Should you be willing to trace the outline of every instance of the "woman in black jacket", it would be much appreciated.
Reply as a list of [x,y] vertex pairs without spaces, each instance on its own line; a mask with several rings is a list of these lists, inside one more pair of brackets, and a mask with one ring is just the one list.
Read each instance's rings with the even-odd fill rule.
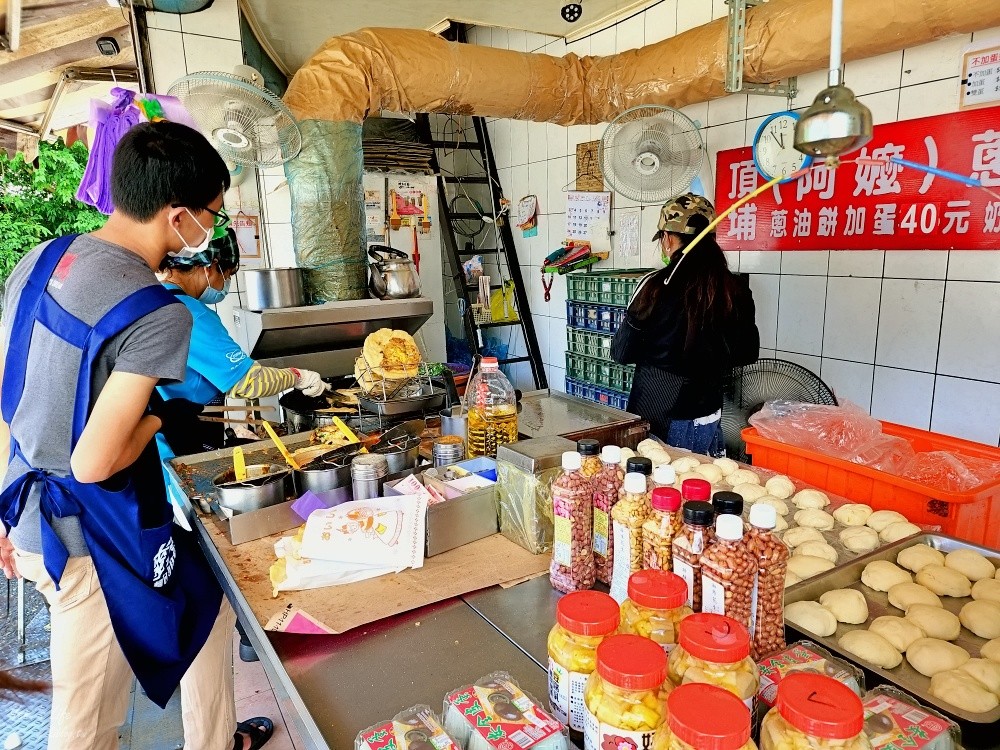
[[707,199],[687,192],[662,207],[654,241],[659,243],[666,267],[644,277],[629,304],[625,321],[615,337],[612,353],[617,362],[637,365],[627,409],[650,422],[652,433],[670,445],[714,456],[725,455],[721,426],[724,380],[731,368],[756,362],[759,352],[759,338],[750,288],[729,270],[727,260],[711,232],[686,253],[687,246],[715,217],[714,207]]

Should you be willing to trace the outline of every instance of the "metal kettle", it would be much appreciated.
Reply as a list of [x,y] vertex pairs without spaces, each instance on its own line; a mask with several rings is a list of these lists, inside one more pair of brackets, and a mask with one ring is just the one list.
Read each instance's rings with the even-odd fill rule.
[[373,260],[369,265],[370,269],[369,290],[372,296],[381,299],[402,299],[420,296],[420,283],[416,268],[413,262],[405,252],[386,246],[374,245],[369,248],[368,253]]

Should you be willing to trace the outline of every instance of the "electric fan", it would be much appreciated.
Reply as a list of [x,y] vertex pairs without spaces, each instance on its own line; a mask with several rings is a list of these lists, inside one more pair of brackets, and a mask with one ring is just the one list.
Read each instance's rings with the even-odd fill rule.
[[616,192],[630,199],[644,204],[665,202],[687,191],[700,171],[705,155],[705,149],[698,128],[694,122],[678,110],[663,106],[643,105],[625,111],[608,125],[599,144],[599,159],[605,179]]
[[301,133],[289,109],[276,97],[264,88],[260,74],[245,66],[240,66],[234,74],[219,72],[201,72],[190,74],[178,80],[170,87],[168,94],[178,98],[204,133],[227,162],[246,167],[276,167],[295,157],[301,148]]
[[733,369],[725,385],[721,423],[728,457],[745,463],[750,462],[741,433],[749,424],[749,418],[763,407],[766,402],[774,400],[785,400],[826,405],[837,405],[837,400],[831,389],[816,375],[809,370],[795,363],[778,359],[764,358],[751,365]]

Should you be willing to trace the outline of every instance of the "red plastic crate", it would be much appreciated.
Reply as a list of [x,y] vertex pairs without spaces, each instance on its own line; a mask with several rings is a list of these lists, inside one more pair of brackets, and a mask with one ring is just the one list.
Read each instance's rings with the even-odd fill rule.
[[[950,492],[934,489],[915,481],[762,437],[754,427],[743,429],[742,436],[754,465],[785,474],[853,501],[868,504],[874,508],[897,510],[915,524],[940,525],[943,533],[1000,550],[1000,479],[963,492]],[[947,450],[1000,462],[1000,448],[882,421],[883,433],[907,439],[917,452]]]

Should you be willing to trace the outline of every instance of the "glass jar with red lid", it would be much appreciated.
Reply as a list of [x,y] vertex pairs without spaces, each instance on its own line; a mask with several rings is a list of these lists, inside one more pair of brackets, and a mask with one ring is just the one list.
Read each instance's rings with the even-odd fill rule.
[[812,750],[870,750],[870,741],[864,730],[864,710],[861,700],[849,687],[828,676],[801,672],[788,675],[779,683],[776,704],[764,718],[761,728],[761,750],[781,750],[785,748],[800,748]]
[[750,637],[747,628],[728,616],[710,613],[696,613],[682,620],[679,633],[678,646],[670,653],[668,675],[674,686],[691,683],[707,683],[726,689],[742,700],[748,709],[753,709],[753,702],[758,692],[760,680],[758,668],[750,657]]
[[652,750],[757,750],[751,738],[751,713],[742,702],[731,693],[714,685],[698,683],[691,683],[677,688],[668,696],[668,721],[656,732]]
[[604,638],[618,631],[620,614],[618,604],[607,594],[595,591],[578,591],[562,597],[557,604],[556,623],[550,631],[547,642],[549,662],[548,677],[550,707],[556,719],[571,728],[582,732],[584,728],[584,688],[591,673],[596,669],[596,650]]
[[597,649],[597,667],[588,680],[585,690],[585,721],[584,744],[585,750],[604,750],[630,744],[637,748],[649,748],[656,731],[666,719],[666,697],[671,686],[666,680],[666,656],[661,648],[650,639],[630,634],[607,636]]
[[649,638],[659,644],[668,655],[676,644],[680,622],[693,612],[687,604],[687,587],[682,578],[670,572],[659,570],[642,570],[631,575],[628,584],[628,598],[621,604],[621,632],[634,634]]

